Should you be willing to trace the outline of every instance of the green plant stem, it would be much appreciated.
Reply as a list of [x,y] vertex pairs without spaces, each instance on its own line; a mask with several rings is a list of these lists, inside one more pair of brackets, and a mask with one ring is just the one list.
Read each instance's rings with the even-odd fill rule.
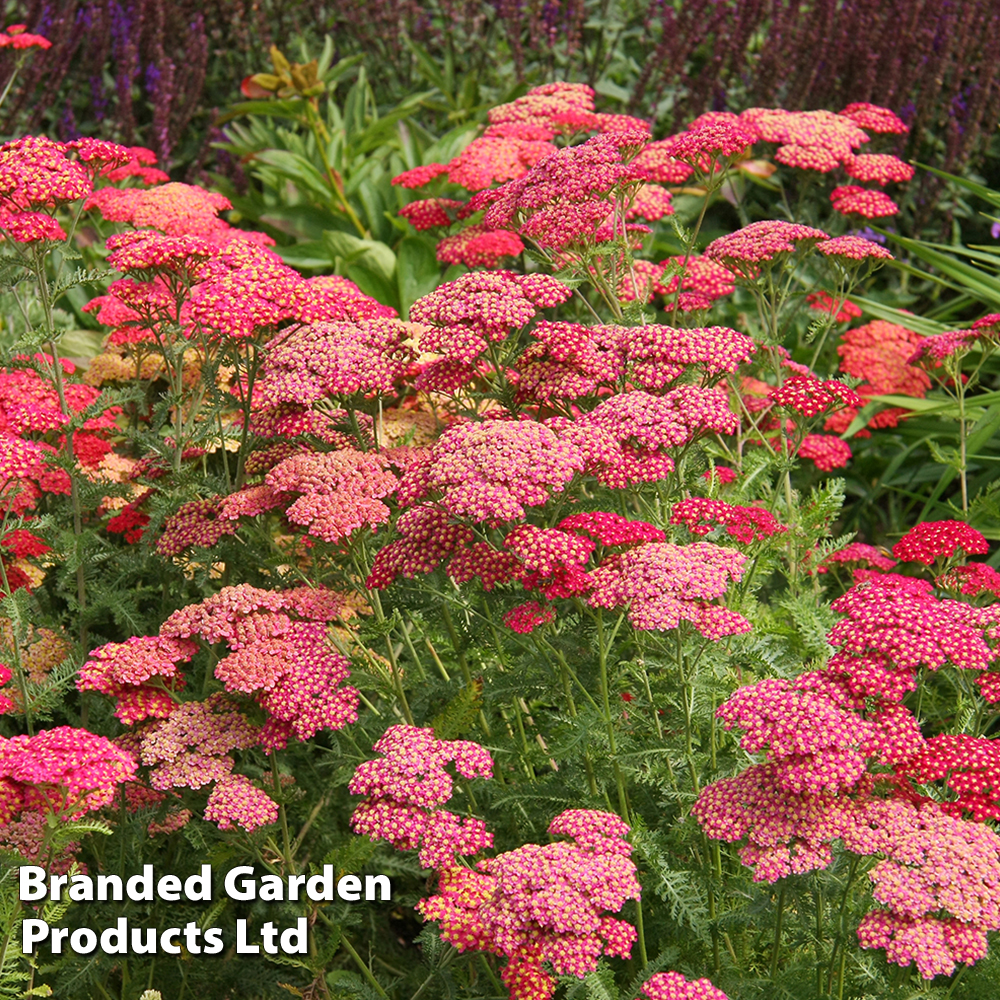
[[[237,491],[242,489],[246,478],[245,466],[247,455],[247,445],[250,427],[250,412],[252,405],[253,390],[260,361],[256,343],[251,340],[248,345],[246,369],[247,373],[247,386],[245,394],[241,392],[240,396],[243,412],[243,418],[235,479],[235,487]],[[236,352],[237,367],[236,374],[237,384],[240,385],[239,358],[239,348]]]
[[599,665],[599,683],[611,759],[617,789],[619,813],[625,821],[629,823],[629,812],[624,782],[617,756],[617,744],[611,710],[608,673],[608,646],[604,630],[602,609],[598,608],[594,616],[597,626]]
[[[414,719],[405,692],[394,646],[390,635],[386,634],[385,641],[387,654],[394,691],[399,701],[399,707],[406,721],[411,726],[415,725]],[[383,625],[387,621],[381,602],[380,593],[376,590],[367,591],[369,601],[378,622]],[[357,553],[354,553],[353,561],[358,577],[363,580],[369,575],[363,568]]]
[[327,155],[326,144],[329,139],[326,129],[316,110],[307,99],[306,104],[306,123],[313,135],[322,164],[331,188],[335,195],[341,209],[355,227],[360,237],[365,238],[370,238],[370,233],[361,222],[346,197],[342,181],[338,173],[332,166]]
[[675,293],[674,302],[671,313],[671,326],[676,324],[678,310],[684,275],[702,225],[712,196],[717,188],[709,183],[707,187],[700,211],[690,237],[686,244],[685,253],[680,271],[678,275],[678,284]]
[[786,886],[782,884],[779,894],[776,917],[775,919],[771,961],[770,968],[770,979],[773,981],[776,975],[780,951],[780,947],[786,892]]
[[[56,387],[56,394],[59,398],[59,411],[66,420],[66,449],[69,455],[73,455],[73,439],[72,414],[66,400],[66,387],[63,382],[62,369],[56,344],[55,324],[52,317],[52,298],[49,292],[49,282],[45,272],[45,257],[42,250],[36,249],[33,256],[35,279],[38,283],[38,296],[42,304],[42,312],[45,317],[45,331],[49,338],[49,352],[52,356],[52,377]],[[73,536],[77,541],[76,562],[76,601],[82,612],[87,606],[87,580],[79,550],[80,539],[83,534],[83,510],[80,500],[80,492],[74,472],[69,470],[70,502],[73,508]],[[85,625],[80,625],[80,645],[87,646],[87,630]]]
[[[27,688],[27,680],[24,670],[20,647],[20,637],[18,633],[18,622],[11,618],[12,648],[12,656],[14,663],[14,671],[29,737],[34,735],[34,726],[31,714]],[[9,596],[11,592],[4,562],[0,559],[0,577],[2,581],[4,594]],[[5,537],[8,532],[7,523],[7,516],[5,512],[0,530],[0,538]]]
[[[382,997],[388,1000],[388,995],[379,983],[371,970],[363,960],[346,936],[341,931],[340,943],[352,958],[364,977],[376,992]],[[331,923],[320,910],[320,914],[327,923]]]
[[[857,873],[860,860],[856,855],[851,861],[838,912],[837,925],[837,931],[830,957],[829,970],[827,984],[827,995],[831,995],[835,966],[839,952],[843,947],[845,937],[844,928],[844,919],[850,891]],[[840,963],[840,991],[841,997],[843,992],[844,964],[846,960],[846,952],[845,950]]]
[[[278,808],[281,822],[283,848],[282,853],[285,864],[286,874],[294,874],[294,867],[293,854],[285,804],[281,803]],[[277,798],[280,794],[280,773],[277,760],[277,750],[273,750],[271,754],[271,769],[274,792]]]

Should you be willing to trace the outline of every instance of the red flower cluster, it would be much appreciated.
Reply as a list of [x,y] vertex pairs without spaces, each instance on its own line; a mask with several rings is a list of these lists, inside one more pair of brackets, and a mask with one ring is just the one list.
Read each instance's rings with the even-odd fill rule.
[[929,566],[939,558],[951,558],[960,550],[966,555],[980,555],[988,552],[989,544],[983,535],[963,522],[951,520],[919,523],[905,533],[893,547],[893,555],[902,561],[916,561]]

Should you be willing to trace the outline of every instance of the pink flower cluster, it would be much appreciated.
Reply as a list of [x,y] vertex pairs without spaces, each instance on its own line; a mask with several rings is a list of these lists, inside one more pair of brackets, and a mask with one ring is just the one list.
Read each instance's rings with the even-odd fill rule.
[[437,492],[445,509],[454,516],[492,522],[519,520],[525,516],[525,507],[545,504],[553,493],[561,492],[584,466],[584,457],[580,448],[540,423],[529,421],[488,420],[478,423],[459,424],[448,429],[433,446],[427,464],[414,467],[403,476],[399,496],[418,498]]
[[418,389],[441,389],[452,391],[471,379],[474,363],[491,344],[500,343],[534,317],[539,308],[549,308],[562,302],[570,295],[570,290],[550,276],[539,273],[520,275],[504,271],[472,272],[443,285],[416,301],[409,312],[411,320],[425,326],[418,334],[419,350],[443,355],[442,359],[426,363],[415,384]]
[[771,513],[762,508],[741,506],[705,498],[692,498],[677,502],[671,510],[670,524],[685,524],[694,535],[706,535],[717,525],[725,525],[728,535],[745,544],[786,532],[787,528],[779,523]]
[[[510,229],[541,246],[561,251],[594,243],[596,232],[613,212],[608,195],[619,194],[630,202],[643,177],[626,162],[645,145],[649,132],[633,131],[609,132],[576,146],[563,147],[539,162],[523,177],[509,182],[490,194],[491,203],[484,216],[483,222],[492,229]],[[625,219],[614,219],[611,238],[624,235]]]
[[898,769],[898,773],[923,785],[941,781],[941,787],[953,796],[940,803],[942,810],[956,817],[968,812],[977,823],[988,819],[1000,820],[1000,740],[963,734],[940,734],[930,738],[919,752],[910,758]]
[[367,796],[356,808],[351,817],[352,830],[375,839],[386,840],[399,850],[419,850],[420,864],[426,868],[449,868],[455,865],[455,855],[473,855],[494,844],[492,834],[487,831],[483,821],[472,817],[461,818],[440,807],[452,797],[454,780],[445,767],[452,762],[457,773],[468,779],[492,777],[493,760],[487,750],[474,742],[438,740],[431,729],[397,724],[389,728],[372,748],[382,756],[358,766],[348,787],[351,794]]
[[810,375],[795,375],[785,380],[779,387],[771,389],[769,396],[774,406],[792,410],[805,417],[816,417],[829,411],[845,407],[861,408],[863,402],[856,392],[845,384],[835,380],[821,380]]
[[607,914],[619,911],[627,899],[638,899],[641,891],[625,836],[630,828],[614,814],[582,809],[563,812],[549,825],[549,833],[572,838],[544,845],[530,844],[479,863],[476,871],[451,868],[440,873],[439,893],[420,902],[417,907],[425,919],[437,921],[442,938],[461,951],[476,949],[508,957],[508,962],[500,975],[515,1000],[549,1000],[556,988],[555,975],[570,975],[580,978],[595,970],[602,955],[629,957],[636,933],[630,924]]
[[308,587],[289,591],[265,591],[246,585],[226,587],[206,600],[175,612],[160,629],[160,636],[180,638],[199,636],[211,645],[224,640],[232,651],[217,663],[215,673],[229,691],[250,694],[269,715],[259,740],[267,750],[283,747],[291,736],[304,741],[323,728],[338,729],[357,719],[358,692],[353,688],[339,686],[350,674],[348,661],[328,644],[326,622],[337,614],[339,601],[317,600]]
[[678,972],[656,973],[639,988],[642,996],[651,1000],[728,1000],[727,995],[721,990],[713,986],[709,980],[704,978],[689,982]]
[[189,661],[198,648],[196,643],[186,639],[165,638],[158,636],[131,637],[123,643],[109,643],[92,651],[90,660],[84,663],[78,674],[76,685],[79,691],[94,690],[117,699],[115,714],[126,726],[150,717],[167,718],[176,708],[172,693],[182,690],[186,680],[178,670],[178,664]]
[[766,220],[750,224],[736,231],[713,240],[705,249],[704,255],[745,280],[755,280],[763,268],[785,263],[790,255],[811,249],[819,242],[829,238],[825,232],[808,226],[777,220]]
[[874,851],[886,855],[869,873],[875,899],[887,907],[867,914],[858,928],[859,941],[864,948],[885,948],[888,961],[905,966],[914,962],[924,979],[953,973],[957,963],[971,964],[987,955],[987,933],[1000,928],[1000,836],[985,825],[951,817],[935,805],[916,806],[896,801],[875,836]]
[[721,605],[709,603],[725,593],[731,580],[738,581],[742,578],[745,556],[736,550],[704,542],[680,546],[665,542],[651,542],[608,557],[591,573],[592,589],[589,599],[591,607],[608,608],[625,607],[633,627],[640,629],[668,630],[678,628],[682,621],[688,621],[705,637],[716,640],[728,635],[749,631],[752,626],[743,616]]
[[447,512],[432,504],[421,504],[405,510],[396,523],[396,538],[376,552],[366,586],[373,589],[385,589],[400,576],[410,579],[419,574],[429,574],[447,560],[447,571],[456,581],[465,582],[480,575],[484,589],[490,590],[499,583],[515,579],[518,572],[518,562],[510,554],[493,549],[488,543],[480,542],[473,543],[474,533],[470,527],[452,521]]
[[137,763],[132,755],[105,738],[81,729],[68,726],[62,726],[47,730],[43,730],[32,736],[20,735],[7,739],[0,736],[0,822],[7,823],[22,811],[58,814],[61,818],[76,819],[113,801],[119,786],[135,776]]
[[932,595],[930,582],[885,573],[874,574],[856,585],[832,604],[833,610],[845,615],[829,632],[828,641],[841,649],[827,662],[827,672],[844,679],[854,694],[900,701],[906,692],[916,688],[916,671],[921,665],[936,671],[946,664],[959,669],[987,671],[995,655],[982,634],[991,617],[988,609],[977,609],[955,601],[939,600]]
[[257,515],[279,507],[290,524],[305,529],[308,534],[332,543],[340,543],[361,527],[373,527],[388,521],[391,512],[382,500],[395,491],[399,480],[388,469],[388,460],[378,453],[345,448],[329,452],[300,451],[276,463],[265,475],[263,484],[248,487],[219,500],[219,519],[235,528],[239,517]]
[[681,329],[655,324],[631,327],[595,326],[542,320],[531,330],[534,340],[515,361],[518,399],[544,401],[577,399],[598,394],[600,388],[618,389],[625,378],[634,386],[648,390],[665,389],[685,373],[692,373],[700,368],[704,379],[735,371],[752,357],[756,349],[751,338],[727,327]]
[[475,224],[467,227],[455,235],[447,236],[440,240],[436,248],[436,256],[439,261],[448,264],[463,264],[470,268],[480,267],[487,268],[495,268],[503,257],[518,257],[524,251],[524,244],[515,234],[502,230],[493,230],[482,224]]

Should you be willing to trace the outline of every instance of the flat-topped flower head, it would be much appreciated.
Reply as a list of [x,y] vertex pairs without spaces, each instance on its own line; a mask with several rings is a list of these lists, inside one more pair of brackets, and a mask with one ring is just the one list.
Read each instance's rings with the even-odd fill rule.
[[34,47],[46,50],[50,48],[52,43],[49,39],[39,34],[28,32],[24,24],[17,24],[6,27],[0,35],[0,48],[10,48],[16,50],[23,50]]
[[92,182],[83,166],[69,156],[70,150],[66,144],[54,141],[43,136],[26,136],[0,145],[0,193],[5,208],[22,210],[47,209],[85,197],[92,192]]
[[411,202],[401,208],[398,214],[409,221],[418,232],[437,227],[449,227],[454,219],[447,213],[461,207],[462,202],[453,199],[439,198],[430,198]]
[[966,555],[981,555],[989,551],[989,544],[983,534],[963,522],[950,520],[919,523],[905,533],[893,547],[893,555],[903,561],[916,561],[930,566],[937,558],[950,558],[960,551]]
[[905,134],[909,132],[908,126],[893,112],[887,108],[866,102],[857,102],[847,105],[838,115],[848,118],[863,129],[871,132],[889,134]]
[[845,215],[857,214],[865,218],[879,218],[897,214],[900,207],[883,192],[854,185],[846,185],[835,188],[829,196],[834,209],[839,213]]
[[841,166],[841,159],[827,148],[820,146],[805,146],[792,143],[788,143],[779,147],[774,154],[775,161],[784,165],[801,169],[808,169],[823,173],[831,172]]
[[960,357],[965,355],[978,338],[979,331],[972,329],[954,330],[927,336],[909,359],[909,363],[918,365],[922,363],[932,371],[937,368],[942,361],[956,355]]
[[127,725],[151,716],[164,718],[170,715],[175,706],[169,690],[177,691],[184,687],[185,681],[178,668],[181,663],[188,661],[197,650],[197,645],[189,640],[150,636],[129,637],[124,643],[109,643],[92,651],[91,658],[81,667],[76,683],[78,690],[95,690],[120,700],[114,714]]
[[470,225],[456,235],[447,236],[438,242],[435,255],[440,262],[448,264],[463,264],[468,267],[495,268],[504,257],[518,257],[524,250],[524,244],[516,234],[503,230],[493,230],[483,224]]
[[800,251],[812,249],[816,244],[829,238],[824,231],[807,226],[778,220],[765,220],[751,224],[715,240],[706,247],[704,255],[710,259],[720,263],[736,274],[745,278],[755,277],[759,272],[761,265]]
[[442,938],[460,950],[475,948],[509,958],[501,976],[515,1000],[548,1000],[557,986],[553,974],[582,978],[596,969],[601,955],[629,957],[636,934],[633,926],[609,914],[619,911],[627,899],[638,899],[640,890],[625,833],[628,828],[616,816],[591,810],[571,810],[555,818],[549,832],[572,836],[573,843],[530,844],[479,863],[476,872],[450,869],[442,872],[438,895],[422,900],[417,907],[425,919],[437,920]]
[[0,738],[0,780],[17,794],[18,807],[44,813],[59,813],[70,819],[76,819],[113,801],[121,784],[135,777],[137,763],[133,755],[105,738],[79,728],[61,726],[40,731],[33,736],[16,736],[10,739]]
[[671,137],[671,151],[673,156],[697,169],[702,169],[705,163],[736,158],[745,154],[756,138],[754,134],[743,128],[736,120],[697,121],[685,131]]
[[639,132],[611,132],[596,137],[578,146],[564,147],[540,162],[522,178],[510,182],[502,187],[484,215],[484,222],[494,229],[511,228],[543,245],[562,248],[578,241],[593,241],[595,229],[609,216],[610,208],[606,198],[614,191],[637,187],[641,177],[626,161],[646,143],[647,135]]
[[619,340],[628,365],[627,369],[632,383],[647,389],[664,388],[685,372],[689,372],[697,366],[707,377],[734,372],[757,352],[752,338],[728,327],[675,328],[657,324],[646,325],[622,328]]
[[857,542],[851,542],[842,548],[826,557],[820,565],[819,571],[824,573],[830,564],[847,564],[880,570],[890,570],[897,565],[896,560],[890,557],[881,549],[873,545]]
[[779,523],[770,512],[761,507],[732,505],[722,501],[704,498],[692,498],[673,504],[669,523],[686,525],[693,534],[702,536],[707,534],[719,525],[725,525],[727,534],[745,544],[786,532],[787,528]]
[[391,184],[410,189],[426,186],[436,177],[448,172],[448,164],[434,163],[413,168],[391,178]]
[[[810,308],[831,315],[837,323],[845,323],[855,318],[859,318],[862,314],[861,308],[846,299],[836,300],[824,290],[807,294],[806,301]],[[830,243],[836,243],[836,238],[820,245],[825,247]]]
[[841,382],[834,380],[822,380],[810,375],[794,375],[785,380],[782,385],[771,390],[769,395],[773,406],[791,410],[805,417],[815,417],[832,410],[846,406],[860,408],[864,402],[853,389]]
[[846,165],[847,175],[863,182],[873,182],[881,186],[894,182],[905,182],[911,180],[915,172],[915,168],[891,154],[862,154],[853,157]]
[[492,845],[493,839],[482,821],[471,817],[461,818],[439,807],[451,799],[454,779],[445,766],[452,764],[458,774],[468,779],[492,777],[493,760],[487,750],[472,741],[437,740],[432,729],[397,724],[387,730],[372,748],[382,756],[358,765],[349,785],[351,794],[367,796],[352,813],[351,826],[356,833],[387,841],[400,850],[420,850],[419,860],[423,867],[449,868],[455,864],[455,855],[473,855]]
[[488,111],[488,119],[491,125],[529,125],[538,128],[551,128],[561,117],[571,113],[594,113],[594,91],[592,87],[585,84],[558,81],[532,88],[525,94],[511,102],[494,106]]
[[[553,493],[561,492],[585,464],[580,449],[539,423],[490,420],[479,423],[458,425],[447,430],[433,446],[429,464],[418,473],[428,493],[438,492],[446,509],[455,516],[491,521],[520,520],[524,515],[524,507],[545,504]],[[402,486],[404,490],[412,473],[406,473]]]
[[941,808],[951,815],[960,817],[967,812],[973,821],[1000,820],[1000,741],[966,734],[941,734],[931,737],[917,754],[909,758],[897,769],[898,773],[923,785],[938,781],[951,794],[947,800],[941,803]]
[[215,822],[222,831],[238,825],[248,832],[252,832],[261,827],[277,822],[279,812],[277,804],[261,789],[252,783],[248,777],[238,774],[229,774],[216,782],[206,804],[204,819]]
[[953,567],[945,574],[937,579],[936,583],[945,589],[968,596],[978,596],[982,594],[989,594],[995,597],[1000,597],[1000,573],[986,563],[973,562],[962,566]]
[[340,397],[377,392],[391,392],[417,356],[410,340],[416,330],[414,326],[393,318],[376,318],[353,323],[316,323],[300,326],[271,345],[254,386],[253,407],[262,409],[288,403],[310,405],[328,397]]
[[744,617],[720,605],[708,603],[724,594],[730,582],[741,579],[746,556],[736,550],[704,542],[681,546],[665,542],[652,542],[612,555],[590,573],[593,587],[589,597],[590,606],[605,608],[626,607],[633,626],[639,629],[666,630],[678,628],[682,621],[687,621],[708,638],[717,640],[727,635],[748,631],[751,625]]
[[[859,236],[849,234],[833,238],[818,245],[817,250],[826,257],[857,261],[874,261],[890,259],[894,259],[892,254],[884,246]],[[858,309],[857,316],[862,314]]]
[[689,982],[680,972],[657,973],[641,985],[640,990],[643,997],[649,1000],[728,1000],[727,995],[721,990],[713,986],[706,977]]

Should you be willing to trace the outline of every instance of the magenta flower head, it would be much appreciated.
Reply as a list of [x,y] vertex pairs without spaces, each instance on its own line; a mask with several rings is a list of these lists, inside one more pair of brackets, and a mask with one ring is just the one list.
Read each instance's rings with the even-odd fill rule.
[[944,521],[921,522],[905,533],[893,547],[893,555],[903,561],[916,561],[930,566],[937,558],[952,558],[959,550],[966,555],[981,555],[989,551],[989,544],[982,534],[963,522],[951,520]]
[[349,785],[349,792],[367,797],[354,810],[350,823],[356,833],[366,834],[374,840],[385,840],[400,850],[420,850],[419,859],[423,867],[448,868],[455,865],[455,855],[473,855],[493,844],[493,838],[481,820],[471,817],[463,819],[439,807],[451,799],[454,779],[445,766],[452,763],[458,774],[468,779],[492,776],[493,761],[488,751],[474,742],[438,740],[431,729],[396,724],[387,731],[372,748],[382,756],[358,766]]

